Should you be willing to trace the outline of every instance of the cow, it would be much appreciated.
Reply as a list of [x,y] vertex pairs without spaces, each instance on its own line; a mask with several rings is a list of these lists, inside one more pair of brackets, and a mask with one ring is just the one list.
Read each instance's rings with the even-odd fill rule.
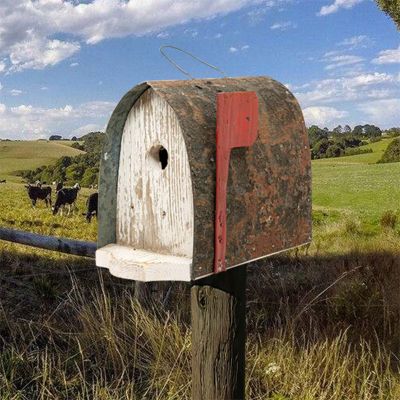
[[98,214],[98,194],[97,192],[90,195],[87,201],[87,212],[82,214],[86,216],[86,218],[87,222],[90,223],[93,216]]
[[59,190],[63,189],[63,182],[56,182],[54,183],[56,186],[56,192],[61,191]]
[[77,183],[71,188],[64,188],[60,190],[57,192],[55,204],[53,208],[53,215],[56,215],[61,207],[65,207],[67,204],[69,207],[68,216],[71,212],[71,209],[73,205],[76,209],[76,202],[78,193],[80,189],[81,189],[79,184]]
[[0,184],[5,184],[6,182],[5,178],[4,180],[0,180]]
[[36,205],[37,200],[44,200],[46,204],[46,207],[52,205],[52,202],[51,197],[52,191],[51,187],[47,186],[42,188],[43,187],[34,186],[30,184],[29,184],[24,187],[27,189],[29,198],[31,199],[32,205],[34,208]]

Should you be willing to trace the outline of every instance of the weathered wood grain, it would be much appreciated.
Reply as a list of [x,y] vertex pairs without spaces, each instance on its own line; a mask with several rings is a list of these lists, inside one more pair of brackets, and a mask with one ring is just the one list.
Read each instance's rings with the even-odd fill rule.
[[97,247],[96,243],[91,242],[79,241],[70,239],[41,235],[23,231],[15,230],[7,228],[0,228],[0,240],[11,242],[38,248],[74,255],[86,257],[94,258]]
[[246,333],[245,312],[246,300],[245,295],[247,266],[243,266],[195,282],[191,290],[192,324],[192,400],[199,400],[211,399],[216,400],[223,400],[244,399],[245,381],[245,341]]
[[140,249],[136,250],[130,246],[124,246],[116,244],[111,244],[99,249],[96,253],[96,262],[97,266],[108,268],[113,275],[120,278],[146,282],[155,281],[191,281],[191,268],[192,260],[191,258],[166,255],[143,250]]
[[[194,232],[193,196],[188,156],[182,132],[174,111],[165,100],[156,94],[153,89],[148,89],[140,98],[129,113],[124,129],[122,139],[118,180],[117,209],[117,243],[135,248],[162,254],[185,257],[192,259]],[[168,153],[168,163],[163,170],[159,157],[159,151],[162,146]]]

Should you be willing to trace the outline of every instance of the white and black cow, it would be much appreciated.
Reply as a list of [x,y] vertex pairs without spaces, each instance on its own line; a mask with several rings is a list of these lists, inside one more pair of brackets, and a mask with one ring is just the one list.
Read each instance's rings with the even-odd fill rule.
[[91,194],[88,199],[86,204],[87,208],[86,213],[82,214],[86,216],[86,219],[88,223],[90,223],[92,218],[95,215],[97,218],[98,210],[98,192]]
[[63,189],[63,182],[56,182],[54,183],[56,187],[56,192],[61,191],[59,190]]
[[73,205],[76,209],[76,202],[78,193],[80,189],[81,189],[79,184],[75,184],[75,186],[71,188],[64,188],[58,191],[56,196],[56,200],[55,204],[53,208],[53,215],[56,215],[60,209],[68,205],[69,209],[68,214],[70,214]]
[[30,184],[29,184],[24,187],[27,189],[28,195],[31,200],[33,207],[35,207],[36,206],[37,200],[44,200],[46,205],[47,206],[51,206],[52,202],[51,197],[52,191],[51,187],[47,186],[48,187],[42,187],[34,186]]

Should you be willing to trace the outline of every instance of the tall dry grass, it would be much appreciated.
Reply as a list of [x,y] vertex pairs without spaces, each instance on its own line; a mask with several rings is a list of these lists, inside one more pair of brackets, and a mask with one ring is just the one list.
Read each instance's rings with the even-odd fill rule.
[[[152,309],[143,310],[133,297],[133,287],[130,283],[110,278],[107,273],[95,271],[83,273],[76,258],[63,258],[66,275],[42,276],[38,285],[35,277],[24,278],[22,270],[25,263],[42,268],[54,265],[54,260],[44,253],[33,260],[27,254],[4,251],[0,253],[0,263],[11,263],[24,286],[18,290],[9,282],[1,286],[8,291],[1,294],[0,329],[0,399],[189,399],[191,387],[190,376],[191,345],[190,340],[189,289],[187,285],[175,284],[167,305],[154,303]],[[400,399],[400,377],[398,368],[399,342],[399,257],[394,252],[381,251],[368,253],[354,251],[345,255],[309,255],[301,254],[271,259],[249,268],[248,303],[247,380],[247,399],[296,400],[327,399],[331,400]]]

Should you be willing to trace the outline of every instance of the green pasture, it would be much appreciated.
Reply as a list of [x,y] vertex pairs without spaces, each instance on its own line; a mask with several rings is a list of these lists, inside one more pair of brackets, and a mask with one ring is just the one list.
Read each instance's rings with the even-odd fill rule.
[[[36,208],[33,208],[24,185],[16,183],[8,183],[0,185],[0,226],[29,231],[45,235],[61,237],[68,237],[81,240],[96,241],[97,235],[97,221],[94,217],[92,223],[88,224],[82,214],[86,208],[86,201],[90,193],[95,192],[88,189],[83,189],[79,192],[77,206],[79,208],[69,215],[66,213],[54,216],[52,214],[51,208],[46,208],[44,202],[39,200]],[[53,203],[55,200],[55,195],[53,191]]]
[[73,142],[65,141],[0,141],[0,179],[6,179],[13,182],[19,182],[22,180],[14,174],[17,171],[37,168],[44,165],[48,165],[54,162],[62,156],[74,156],[84,153],[81,151],[70,147]]
[[[373,149],[373,153],[337,158],[314,160],[312,164],[313,184],[314,238],[318,238],[328,230],[330,236],[343,236],[343,232],[336,231],[332,234],[332,229],[339,224],[355,224],[365,236],[381,232],[380,220],[383,213],[389,211],[400,215],[400,163],[376,164],[392,139],[384,139],[367,146]],[[11,175],[12,171],[36,167],[53,161],[63,155],[79,155],[80,151],[71,148],[63,142],[0,142],[0,179],[11,177],[10,182],[0,185],[0,226],[10,226],[18,229],[29,230],[48,235],[65,236],[87,240],[96,240],[96,222],[87,225],[82,214],[85,208],[86,199],[90,191],[82,190],[78,200],[79,211],[70,216],[52,216],[50,210],[45,208],[42,202],[36,209],[32,209],[24,186],[15,182],[19,178]]]
[[322,215],[329,219],[337,220],[344,217],[360,222],[364,230],[368,232],[377,230],[381,216],[386,211],[392,211],[396,213],[400,210],[400,163],[376,164],[389,143],[391,139],[386,139],[367,146],[373,149],[373,153],[364,154],[346,157],[317,160],[312,161],[313,187],[313,204],[314,212],[317,218]]

